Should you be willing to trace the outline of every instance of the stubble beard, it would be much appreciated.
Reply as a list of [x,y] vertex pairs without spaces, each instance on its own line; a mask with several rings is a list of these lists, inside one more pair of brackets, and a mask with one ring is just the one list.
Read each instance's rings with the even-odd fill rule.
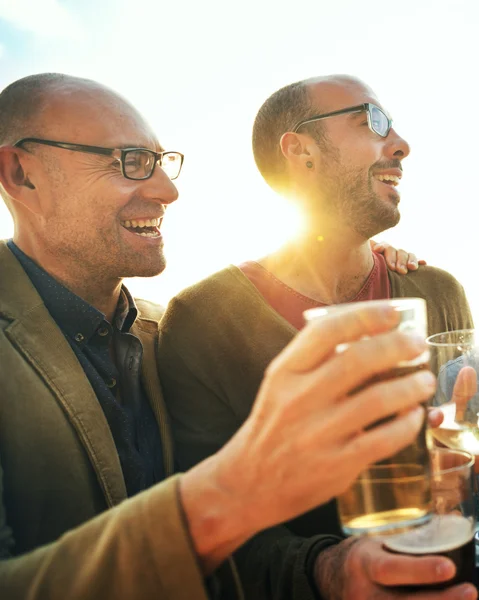
[[336,174],[328,178],[326,198],[328,199],[325,207],[329,214],[364,238],[369,239],[382,232],[398,224],[400,215],[396,202],[396,198],[392,193],[388,202],[373,190],[374,180],[370,170],[365,177],[364,169],[359,169],[348,168],[340,164],[335,167]]

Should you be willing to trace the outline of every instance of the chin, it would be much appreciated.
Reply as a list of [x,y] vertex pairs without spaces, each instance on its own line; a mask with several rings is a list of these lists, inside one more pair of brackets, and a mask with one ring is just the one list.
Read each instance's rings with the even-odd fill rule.
[[129,265],[122,269],[122,278],[128,278],[143,277],[145,278],[154,277],[162,273],[166,266],[166,262],[162,256],[161,259],[152,260],[147,263],[143,261],[141,264]]

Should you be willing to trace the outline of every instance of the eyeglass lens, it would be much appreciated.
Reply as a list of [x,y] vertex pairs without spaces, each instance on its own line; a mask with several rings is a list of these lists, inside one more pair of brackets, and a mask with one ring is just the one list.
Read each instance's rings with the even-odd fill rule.
[[371,126],[374,131],[380,136],[385,137],[388,135],[390,127],[389,120],[385,113],[373,104],[370,108],[370,116]]
[[[143,179],[150,176],[155,165],[156,157],[154,153],[147,150],[133,150],[125,153],[124,160],[124,167],[125,175],[134,179]],[[181,157],[180,153],[170,152],[164,154],[161,160],[161,167],[166,174],[171,179],[175,179],[179,174],[181,166]]]

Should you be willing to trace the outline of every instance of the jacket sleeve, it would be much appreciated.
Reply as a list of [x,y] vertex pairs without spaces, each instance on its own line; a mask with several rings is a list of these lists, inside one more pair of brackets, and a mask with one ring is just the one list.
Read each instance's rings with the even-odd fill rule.
[[102,514],[78,528],[69,532],[53,543],[21,556],[7,558],[12,539],[6,523],[4,507],[0,504],[0,597],[10,600],[78,600],[88,598],[107,600],[155,599],[160,600],[208,600],[202,577],[190,540],[178,497],[179,476],[175,476]]

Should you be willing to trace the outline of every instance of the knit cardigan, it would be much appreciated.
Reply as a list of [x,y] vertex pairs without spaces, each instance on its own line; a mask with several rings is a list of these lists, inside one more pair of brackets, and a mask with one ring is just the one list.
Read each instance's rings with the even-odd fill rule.
[[[298,331],[269,306],[255,287],[238,267],[230,266],[183,291],[171,301],[161,322],[158,358],[161,384],[172,422],[178,469],[184,470],[217,451],[231,438],[249,414],[267,365],[291,340]],[[318,597],[310,584],[311,566],[318,552],[335,542],[341,534],[334,500],[283,526],[278,526],[256,536],[236,555],[248,600],[311,600]],[[437,268],[424,266],[404,276],[388,271],[393,297],[420,297],[427,301],[429,335],[443,331],[474,327],[463,287],[449,274]]]

